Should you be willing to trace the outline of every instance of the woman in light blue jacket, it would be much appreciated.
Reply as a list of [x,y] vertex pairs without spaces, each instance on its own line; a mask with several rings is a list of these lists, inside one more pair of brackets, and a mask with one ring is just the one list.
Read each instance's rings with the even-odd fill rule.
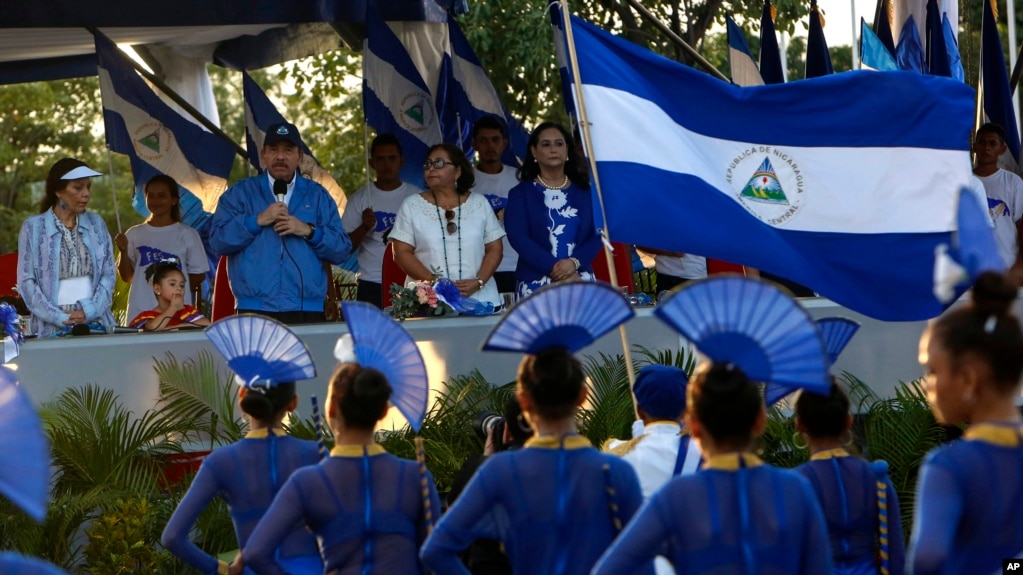
[[17,278],[19,293],[32,314],[30,332],[39,336],[48,336],[80,324],[99,324],[106,328],[114,325],[111,306],[115,280],[115,272],[111,238],[104,222],[97,213],[85,211],[91,195],[91,178],[100,175],[78,159],[64,158],[54,164],[48,175],[39,214],[28,218],[23,222],[19,236],[19,258]]

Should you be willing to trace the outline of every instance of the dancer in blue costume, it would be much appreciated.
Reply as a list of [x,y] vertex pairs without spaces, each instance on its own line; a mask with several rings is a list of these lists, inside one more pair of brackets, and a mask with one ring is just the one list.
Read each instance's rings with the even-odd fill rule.
[[[217,349],[224,354],[240,385],[239,404],[249,419],[249,432],[238,442],[215,450],[207,457],[163,532],[162,543],[169,551],[203,574],[235,575],[243,572],[244,565],[240,554],[229,564],[205,553],[189,539],[189,533],[201,513],[215,497],[221,497],[227,503],[240,549],[244,548],[254,529],[289,476],[301,467],[315,465],[319,460],[317,443],[289,437],[281,428],[283,417],[296,407],[295,380],[316,377],[311,356],[299,339],[282,324],[259,315],[231,316],[214,324],[205,331]],[[288,525],[286,534],[272,550],[293,574],[323,574],[323,569],[314,537],[303,529]],[[259,341],[248,336],[257,333],[268,335]]]
[[[516,396],[535,433],[523,449],[495,454],[487,459],[428,539],[421,552],[424,564],[439,575],[469,575],[458,555],[478,538],[501,540],[515,575],[587,575],[598,558],[641,504],[642,496],[635,472],[625,460],[599,452],[576,429],[576,412],[587,396],[581,364],[572,354],[633,315],[620,293],[605,284],[576,282],[544,288],[514,307],[490,335],[485,349],[520,350],[528,353],[519,366]],[[593,331],[581,326],[567,327],[579,318],[567,307],[576,305],[601,310],[593,316],[605,325]],[[526,333],[521,346],[494,347],[495,337],[507,333]],[[629,573],[652,574],[652,558]],[[545,301],[560,302],[565,308],[538,310]]]
[[[381,347],[367,349],[358,333],[364,325],[352,310],[366,311],[369,324],[399,325],[369,303],[344,302],[344,314],[355,341],[353,345],[345,335],[335,352],[342,363],[331,379],[325,408],[336,444],[324,462],[294,473],[254,532],[243,552],[247,564],[259,575],[290,573],[273,553],[293,525],[305,526],[317,536],[324,563],[324,572],[339,575],[417,575],[422,573],[417,552],[428,534],[440,504],[431,474],[415,462],[394,457],[374,442],[374,429],[387,413],[389,398],[401,407],[400,395],[412,391],[421,397],[424,410],[427,393],[425,367],[410,335],[414,366],[421,375],[419,389],[407,390],[407,382],[396,379],[400,368],[379,370],[366,364],[402,363],[395,341],[381,338]],[[423,415],[419,410],[417,422],[406,414],[417,431]],[[392,371],[390,379],[383,371]]]
[[807,481],[793,471],[766,466],[752,451],[753,440],[763,432],[767,418],[759,386],[746,372],[753,372],[761,382],[820,389],[825,383],[827,367],[822,340],[810,317],[792,299],[764,283],[737,277],[720,277],[688,284],[657,310],[657,315],[678,330],[709,359],[696,368],[687,388],[686,422],[704,457],[703,467],[693,475],[676,477],[650,499],[592,570],[595,575],[631,574],[658,555],[668,558],[677,574],[755,574],[822,575],[832,571],[824,519]]
[[910,567],[913,575],[999,573],[1003,558],[1023,557],[1023,522],[1019,519],[1023,508],[1023,428],[1016,403],[1023,366],[1023,336],[1018,319],[1009,311],[1017,296],[1017,288],[999,273],[982,272],[973,287],[971,302],[940,317],[925,332],[920,343],[920,361],[925,367],[927,396],[938,421],[950,424],[970,423],[963,440],[934,450],[924,460],[917,487],[916,514],[910,547]]
[[869,462],[849,454],[843,446],[843,436],[849,436],[852,423],[849,398],[837,384],[833,383],[830,394],[826,396],[810,393],[802,393],[796,402],[796,430],[805,437],[812,459],[795,470],[808,479],[826,518],[835,575],[903,575],[905,568],[905,554],[897,495],[887,475],[887,462],[881,461]]

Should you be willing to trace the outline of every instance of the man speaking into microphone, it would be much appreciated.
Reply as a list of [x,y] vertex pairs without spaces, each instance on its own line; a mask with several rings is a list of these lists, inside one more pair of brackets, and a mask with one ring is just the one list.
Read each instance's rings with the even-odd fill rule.
[[321,185],[299,174],[298,169],[302,156],[300,135],[296,127],[288,122],[272,124],[267,130],[260,153],[265,172],[234,184],[221,196],[211,224],[210,245],[218,255],[227,256],[229,281],[237,302],[237,313],[260,313],[287,323],[325,322],[324,303],[327,292],[328,279],[324,262],[339,264],[347,258],[352,244],[343,230],[336,203]]

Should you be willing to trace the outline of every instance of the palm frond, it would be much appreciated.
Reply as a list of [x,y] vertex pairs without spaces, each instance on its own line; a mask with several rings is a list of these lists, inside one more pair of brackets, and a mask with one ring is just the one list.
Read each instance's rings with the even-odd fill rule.
[[180,362],[168,351],[165,362],[154,358],[154,367],[159,381],[160,399],[157,406],[168,419],[188,424],[184,441],[209,442],[210,448],[235,442],[243,436],[247,424],[245,419],[236,415],[235,406],[236,393],[230,374],[219,373],[211,353],[202,349],[196,358]]
[[624,355],[613,356],[602,352],[598,358],[587,356],[584,360],[583,365],[589,396],[586,405],[579,411],[578,416],[580,432],[588,438],[593,445],[599,447],[610,438],[629,438],[631,434],[631,425],[636,416],[634,403],[629,383]]

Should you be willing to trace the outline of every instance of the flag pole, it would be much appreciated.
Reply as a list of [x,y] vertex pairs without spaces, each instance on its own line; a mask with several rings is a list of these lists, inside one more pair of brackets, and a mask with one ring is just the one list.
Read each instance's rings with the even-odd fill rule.
[[117,201],[117,197],[116,186],[114,180],[114,172],[112,162],[112,156],[110,148],[107,146],[108,166],[108,174],[112,196],[114,213],[117,227],[119,233],[123,232]]
[[[585,149],[590,153],[586,155],[592,177],[592,184],[595,188],[601,215],[605,228],[599,231],[604,245],[604,251],[609,271],[611,283],[617,289],[619,284],[613,258],[609,236],[606,229],[606,212],[604,205],[596,162],[593,153],[593,149],[586,110],[581,87],[581,79],[571,23],[571,15],[568,9],[567,0],[557,0],[563,10],[562,19],[565,31],[568,55],[574,80],[573,84],[580,134],[585,144]],[[631,394],[635,381],[635,375],[631,352],[625,325],[621,323],[619,330],[623,347],[623,351]]]
[[368,122],[364,120],[363,124],[364,132],[364,157],[366,180],[367,190],[372,183],[372,179],[370,163],[370,152],[369,129]]
[[626,0],[631,7],[636,10],[647,20],[662,32],[673,42],[680,47],[702,67],[706,72],[715,77],[726,82],[731,83],[728,78],[708,61],[696,50],[680,37],[665,24],[658,19],[650,10],[645,7],[637,0]]
[[[231,143],[235,148],[238,155],[244,159],[248,159],[247,152],[238,143],[187,101],[168,86],[156,76],[148,71],[132,58],[121,51],[123,55],[133,68],[148,81],[154,85],[203,126],[212,133]],[[85,28],[94,35],[100,32],[94,27]]]

